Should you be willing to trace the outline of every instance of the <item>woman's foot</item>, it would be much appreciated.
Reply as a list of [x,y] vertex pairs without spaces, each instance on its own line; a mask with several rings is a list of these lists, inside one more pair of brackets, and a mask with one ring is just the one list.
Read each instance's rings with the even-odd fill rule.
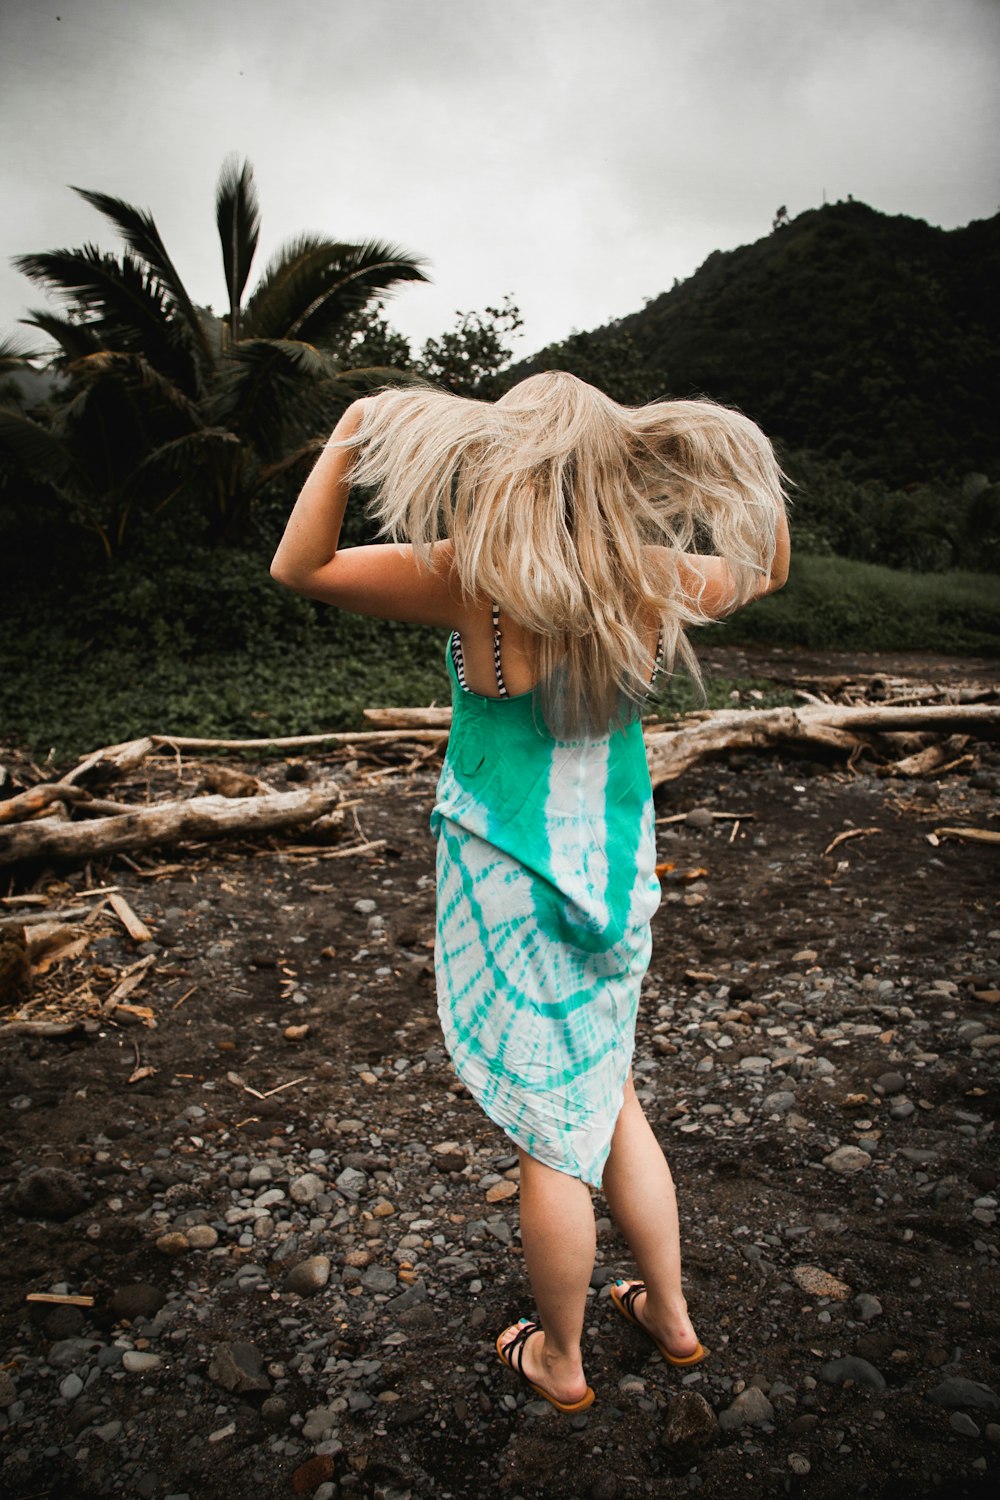
[[[525,1318],[503,1330],[497,1341],[496,1346],[499,1357],[558,1407],[571,1407],[582,1410],[593,1401],[594,1393],[587,1384],[580,1359],[574,1361],[552,1355],[546,1348],[545,1334],[539,1324],[530,1325]],[[522,1339],[518,1337],[529,1326],[532,1331]]]
[[639,1325],[653,1340],[663,1357],[671,1363],[685,1365],[698,1363],[708,1354],[701,1344],[693,1327],[683,1297],[674,1305],[656,1307],[652,1304],[643,1282],[618,1280],[612,1288],[612,1300],[623,1315]]

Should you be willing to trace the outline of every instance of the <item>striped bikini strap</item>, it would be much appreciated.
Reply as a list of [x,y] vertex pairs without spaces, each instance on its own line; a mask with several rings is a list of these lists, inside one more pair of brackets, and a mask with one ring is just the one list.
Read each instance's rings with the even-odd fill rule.
[[650,685],[652,686],[661,669],[663,661],[665,646],[664,634],[661,626],[659,631],[655,658],[650,680]]
[[503,677],[501,665],[501,632],[499,622],[499,606],[495,601],[492,606],[493,648],[493,653],[495,673],[499,695],[507,698],[508,692]]

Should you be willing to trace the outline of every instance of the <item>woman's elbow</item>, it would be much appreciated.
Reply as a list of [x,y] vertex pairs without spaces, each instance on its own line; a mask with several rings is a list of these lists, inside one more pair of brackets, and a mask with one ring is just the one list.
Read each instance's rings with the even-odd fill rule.
[[270,565],[270,577],[283,586],[293,591],[303,592],[303,580],[290,566],[286,561],[282,559],[280,553],[275,555]]

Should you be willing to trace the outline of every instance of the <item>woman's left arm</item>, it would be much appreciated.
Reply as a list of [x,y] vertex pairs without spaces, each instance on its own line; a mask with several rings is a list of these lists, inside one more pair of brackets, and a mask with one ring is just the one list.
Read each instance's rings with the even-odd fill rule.
[[460,629],[465,617],[453,575],[451,542],[446,540],[432,546],[430,567],[418,559],[410,546],[402,544],[372,545],[339,549],[339,539],[349,494],[353,450],[350,441],[356,434],[364,414],[362,401],[356,401],[345,411],[300,492],[270,567],[272,577],[294,591],[350,611],[381,618]]

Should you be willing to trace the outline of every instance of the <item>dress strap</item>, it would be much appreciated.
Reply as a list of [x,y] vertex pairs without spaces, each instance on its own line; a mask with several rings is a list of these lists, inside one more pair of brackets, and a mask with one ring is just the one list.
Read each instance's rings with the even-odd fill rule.
[[492,606],[493,646],[493,653],[495,673],[499,695],[507,698],[508,692],[503,677],[501,665],[501,632],[499,624],[499,606],[495,601]]

